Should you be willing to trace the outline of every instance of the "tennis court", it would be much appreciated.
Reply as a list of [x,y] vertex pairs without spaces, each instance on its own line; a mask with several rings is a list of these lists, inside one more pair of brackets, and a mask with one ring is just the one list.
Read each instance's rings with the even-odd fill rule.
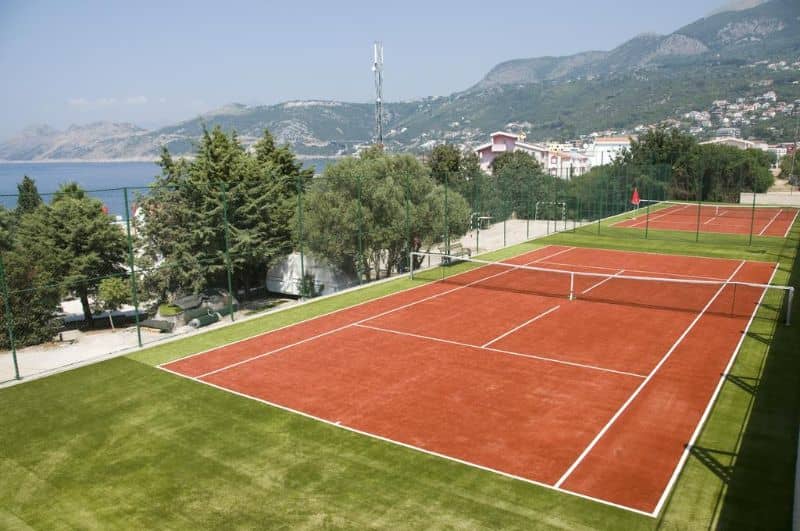
[[632,217],[616,223],[612,226],[631,228],[696,232],[707,232],[737,234],[752,234],[758,236],[786,237],[797,216],[800,209],[789,206],[769,206],[723,205],[665,202],[656,202],[649,208],[641,207],[637,209]]
[[417,271],[417,287],[162,365],[166,371],[363,434],[529,482],[653,516],[659,512],[716,395],[761,301],[776,264],[556,246],[546,246],[499,264],[465,264],[473,268],[430,283],[446,270],[466,269],[463,264]]

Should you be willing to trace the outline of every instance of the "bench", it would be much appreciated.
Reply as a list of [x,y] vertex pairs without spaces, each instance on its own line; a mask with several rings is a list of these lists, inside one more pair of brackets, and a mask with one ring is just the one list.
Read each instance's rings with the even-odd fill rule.
[[442,265],[448,265],[459,262],[459,260],[453,260],[453,258],[461,258],[465,257],[467,258],[471,257],[471,250],[463,246],[460,242],[451,243],[447,255],[442,257]]

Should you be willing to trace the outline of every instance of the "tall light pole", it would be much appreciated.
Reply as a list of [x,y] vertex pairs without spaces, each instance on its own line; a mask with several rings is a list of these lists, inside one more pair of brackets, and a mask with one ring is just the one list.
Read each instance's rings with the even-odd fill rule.
[[372,70],[374,73],[376,96],[375,121],[376,121],[376,144],[382,146],[383,144],[383,115],[382,111],[383,67],[383,47],[381,41],[375,41],[373,49],[373,63]]

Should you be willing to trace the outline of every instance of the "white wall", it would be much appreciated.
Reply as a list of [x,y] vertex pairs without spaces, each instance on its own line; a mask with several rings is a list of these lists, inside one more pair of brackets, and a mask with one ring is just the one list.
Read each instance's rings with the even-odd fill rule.
[[[301,264],[299,252],[294,252],[282,259],[268,271],[266,284],[268,289],[273,292],[299,296],[299,290],[301,275]],[[323,289],[321,294],[325,295],[345,289],[356,284],[356,279],[337,271],[330,265],[305,253],[303,263],[305,272],[313,275],[317,288],[322,285]]]

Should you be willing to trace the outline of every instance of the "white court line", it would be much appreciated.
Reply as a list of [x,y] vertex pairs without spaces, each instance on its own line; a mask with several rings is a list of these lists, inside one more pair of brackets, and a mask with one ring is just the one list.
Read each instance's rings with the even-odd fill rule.
[[605,372],[644,379],[645,375],[612,369],[594,365],[577,363],[538,355],[522,353],[477,345],[439,338],[385,328],[362,324],[356,324],[355,327],[365,328],[387,333],[427,340],[483,350],[498,353],[514,356],[527,358],[580,368]]
[[[567,470],[554,486],[560,487],[590,452],[621,415],[626,411],[628,407],[639,394],[691,331],[722,292],[727,285],[723,284],[716,292],[700,312],[643,381],[606,424]],[[732,274],[728,277],[727,281],[730,281],[739,271],[747,261],[742,260]]]
[[534,260],[522,265],[529,265],[531,264],[540,262],[546,259],[548,259],[561,254],[571,251],[575,249],[575,247],[568,247],[551,255]]
[[[688,457],[690,450],[695,443],[701,432],[707,419],[711,412],[719,394],[739,352],[749,329],[758,311],[767,292],[766,287],[754,309],[737,345],[732,352],[730,359],[725,369],[721,375],[717,386],[708,403],[701,418],[698,422],[693,433],[680,458],[667,485],[660,498],[653,512],[654,517],[658,515],[680,473]],[[779,266],[776,262],[768,284],[772,284],[774,277],[777,272]]]
[[[662,259],[676,256],[690,258],[697,261],[726,262],[734,264],[739,262],[735,259],[686,254],[678,253],[669,253],[650,251],[643,251],[639,250],[631,251],[607,249],[592,247],[573,247],[572,250],[585,250],[595,252],[600,252],[616,254],[632,254],[634,255],[643,254],[656,256]],[[582,265],[580,267],[588,267]]]
[[758,235],[760,236],[764,234],[764,233],[767,229],[778,217],[783,211],[783,209],[779,209],[779,211],[772,218],[764,228],[760,231]]
[[[724,281],[726,278],[700,275],[687,275],[639,269],[630,268],[626,268],[623,270],[630,272],[657,275],[660,277],[673,277],[691,280],[703,280]],[[608,271],[617,271],[617,267],[597,266],[544,261],[546,262],[539,262],[547,265],[577,267],[589,269],[598,269]],[[581,271],[575,271],[576,274],[580,275]]]
[[530,324],[559,309],[561,305],[557,305],[537,315],[530,319],[495,338],[481,346],[481,348],[485,348],[494,343],[529,324]]
[[[460,290],[496,277],[517,270],[513,268],[510,268],[500,272],[442,292],[437,293],[385,311],[362,319],[327,331],[272,350],[222,367],[197,376],[197,378],[203,378],[256,360],[317,339],[343,330],[352,326],[390,314],[442,296]],[[569,248],[553,254],[560,254],[573,248]],[[528,265],[536,261],[523,264]],[[477,268],[469,271],[481,270]]]
[[[260,333],[227,343],[213,347],[164,362],[158,365],[159,367],[167,365],[190,358],[206,354],[210,352],[228,347],[242,342],[269,335],[291,327],[309,322],[365,305],[390,297],[420,289],[430,285],[432,283],[426,283],[373,298],[351,305],[340,308],[295,322],[264,332]],[[343,290],[343,292],[339,292],[313,299],[312,303],[317,302],[323,299],[334,297],[350,290]],[[537,252],[552,247],[552,243],[524,253],[520,256]],[[474,268],[458,275],[464,275],[480,268]],[[284,311],[294,309],[298,306],[290,306],[282,310]],[[358,289],[369,287],[369,285],[359,286],[354,289]],[[399,280],[403,277],[399,276],[388,281]]]
[[169,369],[162,366],[156,368],[173,375],[177,376],[244,398],[251,400],[341,429],[405,448],[495,474],[536,486],[595,502],[652,518],[652,514],[644,511],[580,493],[573,492],[558,488],[552,485],[520,476],[444,454],[429,450],[393,439],[344,425],[340,420],[336,422],[273,402],[250,395],[206,381],[197,379]]
[[800,213],[800,209],[796,209],[795,215],[794,216],[786,231],[785,232],[783,237],[786,238],[794,225],[795,222],[797,218]]
[[582,295],[609,281],[621,274],[626,270],[620,269],[615,273],[611,276],[607,278],[593,284],[588,288],[581,292]]
[[666,208],[667,212],[654,216],[647,217],[646,214],[644,220],[633,224],[628,226],[632,228],[642,224],[646,224],[653,221],[680,211],[686,208],[691,205],[684,205],[684,206],[676,209],[672,209],[671,207]]

